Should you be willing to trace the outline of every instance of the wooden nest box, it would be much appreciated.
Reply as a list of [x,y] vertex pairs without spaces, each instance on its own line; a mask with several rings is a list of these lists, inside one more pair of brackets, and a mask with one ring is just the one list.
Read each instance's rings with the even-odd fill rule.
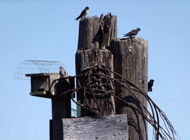
[[74,88],[74,79],[72,78],[65,79],[61,78],[60,77],[59,73],[36,73],[34,74],[26,74],[27,77],[31,77],[31,90],[30,95],[33,96],[43,97],[47,98],[51,98],[58,97],[60,93],[61,93],[69,89]]

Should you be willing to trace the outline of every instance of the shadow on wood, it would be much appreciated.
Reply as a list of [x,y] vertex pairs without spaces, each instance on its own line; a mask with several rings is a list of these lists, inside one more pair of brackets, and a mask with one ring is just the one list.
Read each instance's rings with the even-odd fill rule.
[[[110,49],[113,54],[114,58],[114,71],[125,77],[146,93],[147,93],[148,87],[148,77],[147,79],[148,73],[148,42],[145,40],[141,38],[131,38],[133,39],[127,38],[129,39],[125,39],[119,40],[121,39],[114,40],[111,42]],[[119,114],[127,114],[128,116],[129,132],[129,138],[132,140],[147,140],[147,123],[143,117],[138,112],[133,109],[136,107],[140,109],[138,110],[142,110],[139,105],[139,101],[135,100],[137,99],[132,98],[131,93],[127,90],[120,86],[116,86],[116,95],[120,95],[122,99],[123,98],[127,100],[126,101],[130,103],[130,106],[125,106],[119,102],[116,102],[116,113]],[[141,95],[135,92],[134,91],[135,96],[142,102],[144,106],[147,106],[147,100]],[[119,77],[114,77],[117,78]]]

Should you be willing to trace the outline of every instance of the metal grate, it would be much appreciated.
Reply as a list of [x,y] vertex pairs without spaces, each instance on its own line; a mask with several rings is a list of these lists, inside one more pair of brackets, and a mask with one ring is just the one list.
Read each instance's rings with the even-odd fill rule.
[[26,77],[26,74],[30,74],[43,73],[59,73],[60,67],[61,66],[67,71],[65,67],[61,62],[57,61],[38,60],[25,60],[19,64],[14,74],[14,78],[17,79],[25,80],[29,80],[29,77]]

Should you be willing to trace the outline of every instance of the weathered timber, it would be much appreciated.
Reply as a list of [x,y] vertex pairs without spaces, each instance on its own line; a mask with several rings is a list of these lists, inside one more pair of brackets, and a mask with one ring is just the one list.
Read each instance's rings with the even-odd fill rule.
[[[115,39],[117,34],[116,17],[110,14],[106,16],[101,20],[100,21],[98,17],[86,18],[80,21],[79,30],[79,34],[78,49],[76,55],[76,74],[79,74],[88,68],[89,68],[95,65],[103,65],[110,69],[111,70],[113,70],[113,57],[110,51],[106,49],[105,49],[109,44],[111,39]],[[103,98],[99,98],[97,101],[98,105],[101,106],[104,111],[102,115],[97,112],[95,114],[83,108],[81,108],[81,116],[87,116],[104,115],[111,115],[115,114],[115,105],[114,98],[112,97],[107,97]],[[80,103],[91,106],[91,108],[95,108],[98,106],[97,105],[92,98],[93,97],[87,97],[87,99],[84,103],[84,96],[79,91],[77,94],[77,100],[81,102]]]
[[89,49],[87,50],[78,50],[76,54],[76,72],[79,73],[87,68],[91,68],[90,67],[95,65],[102,64],[106,66],[111,69],[113,69],[113,56],[111,52],[109,50],[105,49],[101,50],[102,49]]
[[[148,88],[147,87],[148,80],[147,82],[148,70],[148,41],[145,40],[141,38],[131,38],[133,39],[127,38],[129,39],[121,39],[123,40],[118,39],[111,42],[110,49],[112,52],[114,56],[114,71],[125,77],[146,93],[147,93]],[[126,114],[128,115],[129,133],[129,139],[132,140],[147,140],[147,124],[144,119],[138,112],[133,109],[133,105],[134,106],[138,108],[144,112],[139,103],[131,94],[129,91],[124,88],[120,87],[116,87],[116,92],[120,92],[119,93],[123,99],[124,98],[131,106],[127,106],[123,104],[120,102],[116,102],[116,113],[119,114]],[[144,106],[147,106],[147,102],[143,96],[138,93],[134,92],[138,99],[142,102]]]
[[60,99],[58,98],[52,99],[52,119],[56,119],[54,120],[65,118],[70,118],[71,116],[71,100],[68,96],[67,98],[60,98]]
[[92,17],[85,18],[82,20],[80,20],[79,29],[78,48],[79,49],[87,49],[100,48],[104,48],[108,46],[109,46],[110,40],[115,39],[116,39],[117,35],[117,16],[107,15],[101,20],[97,17],[96,16],[91,18]]
[[51,131],[50,129],[51,136],[50,140],[128,140],[127,115],[123,114],[124,115],[114,115],[101,117],[97,118],[91,117],[87,117],[68,119],[56,120],[52,120],[50,121]]
[[68,94],[64,95],[64,92],[74,88],[74,78],[70,77],[68,79],[60,78],[58,81],[58,83],[56,83],[55,88],[55,98],[52,98],[52,118],[58,120],[56,119],[69,118],[71,117],[71,99],[70,94]]
[[[98,49],[89,49],[87,50],[78,50],[76,54],[76,70],[77,74],[79,74],[83,71],[92,66],[101,64],[105,66],[111,70],[113,70],[113,56],[109,50],[105,49],[104,50]],[[98,104],[101,106],[104,111],[103,114],[99,114],[97,111],[96,114],[95,114],[83,108],[81,108],[81,116],[87,116],[106,115],[111,115],[115,114],[115,106],[114,99],[111,95],[111,97],[99,98],[97,100]],[[81,103],[85,105],[89,104],[92,108],[97,107],[97,105],[94,101],[92,97],[93,96],[87,96],[87,102],[84,102],[84,98],[83,93],[79,92],[78,91],[77,98],[80,102]]]

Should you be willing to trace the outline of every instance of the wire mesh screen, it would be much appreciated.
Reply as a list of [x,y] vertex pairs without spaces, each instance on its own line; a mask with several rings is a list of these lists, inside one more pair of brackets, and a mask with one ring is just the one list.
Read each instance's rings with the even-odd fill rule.
[[29,80],[29,77],[26,77],[26,74],[30,74],[43,73],[53,73],[51,74],[55,73],[58,74],[61,66],[64,67],[64,68],[66,72],[66,69],[63,63],[62,63],[58,61],[54,61],[40,60],[24,60],[24,61],[20,63],[16,69],[15,73],[14,74],[14,78],[17,79],[25,80]]

